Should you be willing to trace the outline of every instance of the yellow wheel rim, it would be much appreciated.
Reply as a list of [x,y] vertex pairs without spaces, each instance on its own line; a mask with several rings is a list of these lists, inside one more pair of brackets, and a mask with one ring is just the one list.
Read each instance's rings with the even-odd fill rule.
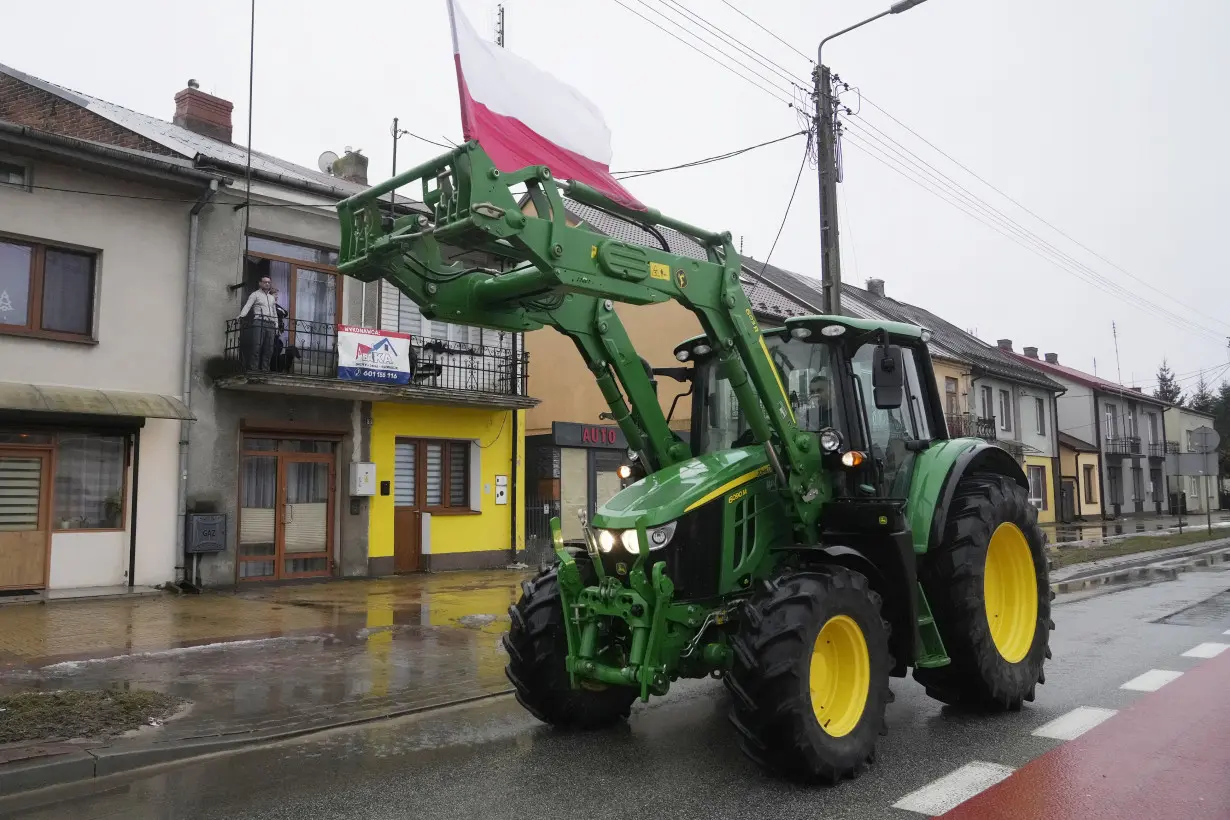
[[999,525],[993,533],[988,546],[984,576],[984,602],[992,639],[1000,655],[1010,663],[1017,663],[1027,655],[1033,643],[1038,615],[1038,591],[1034,564],[1028,541],[1019,526],[1006,522]]
[[817,635],[810,664],[809,679],[811,701],[816,719],[827,734],[834,737],[841,737],[850,733],[858,724],[865,707],[870,685],[870,659],[866,640],[858,624],[847,615],[837,615],[827,621]]

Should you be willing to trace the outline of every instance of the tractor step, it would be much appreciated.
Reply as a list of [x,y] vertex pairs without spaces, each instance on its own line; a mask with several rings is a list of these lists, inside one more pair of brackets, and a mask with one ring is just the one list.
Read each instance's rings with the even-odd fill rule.
[[950,662],[924,592],[920,584],[918,590],[918,611],[917,622],[919,634],[921,641],[921,651],[915,659],[915,666],[921,668],[935,668],[947,666]]

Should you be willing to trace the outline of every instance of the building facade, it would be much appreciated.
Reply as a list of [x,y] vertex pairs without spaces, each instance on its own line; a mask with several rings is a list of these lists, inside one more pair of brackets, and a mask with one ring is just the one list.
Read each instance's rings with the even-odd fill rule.
[[1198,430],[1214,428],[1214,416],[1187,408],[1168,405],[1163,414],[1166,437],[1167,496],[1170,510],[1200,513],[1221,508],[1216,455],[1211,458],[1183,458],[1184,453],[1190,456],[1201,453],[1202,440]]
[[[175,96],[173,121],[158,119],[12,71],[3,74],[1,114],[25,126],[112,147],[130,145],[218,184],[201,203],[189,228],[187,212],[196,197],[143,206],[177,227],[166,259],[149,260],[143,271],[157,271],[156,299],[172,308],[155,314],[174,328],[149,325],[147,308],[117,323],[114,335],[125,339],[129,381],[151,380],[159,368],[133,368],[135,350],[155,351],[176,363],[172,378],[147,386],[173,397],[196,421],[162,434],[173,451],[170,471],[151,492],[169,523],[159,535],[170,558],[162,579],[206,585],[503,565],[513,559],[524,523],[517,514],[524,431],[521,411],[533,405],[525,390],[525,354],[513,336],[422,321],[394,288],[353,281],[337,272],[337,201],[366,189],[366,157],[349,151],[325,173],[252,151],[250,185],[246,181],[249,152],[231,142],[231,103],[201,92],[193,82]],[[349,327],[372,329],[372,339],[408,338],[410,372],[407,385],[352,381],[338,367],[338,338]],[[225,537],[208,553],[187,558],[187,520],[195,515],[222,516]],[[126,219],[114,207],[110,230],[129,248],[158,248],[157,243],[133,242],[139,224],[163,224],[137,213]],[[277,316],[265,323],[244,306],[267,278]],[[126,298],[134,307],[150,303],[148,280]],[[103,382],[124,383],[119,374],[91,369]],[[396,206],[403,213],[421,207],[405,199]],[[146,447],[141,461],[158,458]]]
[[1029,348],[1035,355],[1019,358],[1064,386],[1066,391],[1057,404],[1059,431],[1097,446],[1101,464],[1101,484],[1100,501],[1103,512],[1108,515],[1157,515],[1169,508],[1168,481],[1165,465],[1167,441],[1164,414],[1167,404],[1137,388],[1129,388],[1059,363],[1057,353],[1047,353],[1039,360],[1035,348]]
[[176,581],[177,483],[181,426],[193,417],[181,398],[184,369],[184,299],[191,217],[196,204],[212,195],[220,176],[150,152],[61,137],[13,121],[19,92],[30,87],[12,70],[0,67],[0,363],[0,590],[11,594],[44,591],[49,597],[165,584]]
[[1065,523],[1094,519],[1102,517],[1101,494],[1101,459],[1098,447],[1068,434],[1059,432],[1061,492],[1059,520]]

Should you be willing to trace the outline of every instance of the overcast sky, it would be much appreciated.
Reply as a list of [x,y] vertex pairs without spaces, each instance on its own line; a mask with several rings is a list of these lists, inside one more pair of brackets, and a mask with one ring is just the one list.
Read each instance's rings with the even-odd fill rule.
[[[1180,375],[1227,364],[1230,329],[1230,277],[1225,276],[1225,240],[1230,222],[1230,97],[1224,91],[1230,72],[1230,4],[1222,0],[931,0],[905,14],[885,18],[826,45],[825,61],[879,107],[1117,268],[1033,219],[948,161],[853,92],[841,187],[843,269],[847,282],[883,277],[890,295],[921,305],[990,341],[1003,337],[1059,354],[1060,362],[1115,378],[1111,322],[1117,322],[1123,381],[1149,385],[1163,355]],[[444,0],[352,0],[345,4],[305,0],[257,0],[253,146],[312,167],[321,151],[353,146],[370,156],[373,182],[390,171],[390,120],[430,140],[460,139],[460,124]],[[507,0],[507,47],[579,87],[604,113],[613,132],[616,169],[654,168],[716,154],[798,131],[796,112],[609,0]],[[144,0],[9,4],[4,27],[29,36],[6,38],[2,61],[44,79],[167,119],[188,77],[235,104],[235,142],[245,141],[248,119],[248,2],[215,0],[205,6]],[[782,219],[804,148],[801,137],[721,163],[631,180],[628,186],[642,201],[695,224],[743,237],[745,252],[764,259]],[[942,173],[1094,273],[1183,318],[1172,322],[1081,280],[957,210],[858,150],[878,128],[935,167],[914,175]],[[889,0],[776,0],[731,2],[807,54],[821,37],[881,10]],[[808,168],[771,261],[815,276],[818,254],[815,170]],[[716,0],[680,0],[684,5],[804,79],[812,65]],[[460,0],[478,30],[492,31],[495,0]],[[406,136],[398,148],[401,168],[440,151]],[[637,0],[621,1],[666,26]],[[644,0],[664,12],[668,0]]]

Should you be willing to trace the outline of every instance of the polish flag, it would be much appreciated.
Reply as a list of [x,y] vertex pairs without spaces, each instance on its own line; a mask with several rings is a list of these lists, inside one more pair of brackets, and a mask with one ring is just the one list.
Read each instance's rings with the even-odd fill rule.
[[590,185],[618,203],[641,211],[645,207],[610,174],[611,134],[599,110],[578,91],[504,49],[480,38],[454,0],[447,0],[459,90],[464,138],[478,141],[500,171],[509,172],[531,165],[547,165],[557,179],[571,179]]

